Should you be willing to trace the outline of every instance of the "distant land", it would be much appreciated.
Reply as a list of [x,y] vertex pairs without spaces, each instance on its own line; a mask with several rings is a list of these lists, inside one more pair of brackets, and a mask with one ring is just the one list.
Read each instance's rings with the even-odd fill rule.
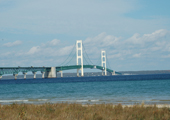
[[170,74],[170,70],[147,70],[145,71],[118,71],[121,73],[125,75],[129,75],[127,74],[132,75],[136,75],[149,74]]
[[[150,74],[170,74],[170,70],[149,70],[149,71],[147,70],[145,71],[117,71],[123,75],[143,75],[147,74],[145,75]],[[85,72],[84,75],[85,77],[92,76],[102,76],[102,72]],[[77,75],[77,73],[63,73],[63,76],[66,77],[76,77]],[[4,76],[3,75],[2,80],[5,79],[14,79],[14,76],[10,75],[6,75],[8,76]],[[32,74],[28,74],[27,77],[27,79],[32,79],[33,77],[33,75]],[[22,75],[18,75],[17,79],[24,79],[24,76]],[[37,78],[42,78],[42,75],[41,74],[37,74],[36,77]],[[60,78],[61,75],[59,74],[61,73],[57,73],[57,77]],[[108,72],[108,76],[111,76],[110,72],[109,74]]]

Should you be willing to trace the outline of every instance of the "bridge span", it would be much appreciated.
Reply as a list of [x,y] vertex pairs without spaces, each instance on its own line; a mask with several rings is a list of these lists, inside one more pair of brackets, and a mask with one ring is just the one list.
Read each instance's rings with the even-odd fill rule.
[[17,80],[18,73],[22,73],[24,75],[24,79],[26,79],[26,75],[28,72],[32,72],[34,74],[34,78],[36,78],[36,74],[37,72],[41,72],[42,74],[42,78],[56,78],[57,76],[57,72],[61,72],[61,77],[63,77],[63,71],[67,70],[76,69],[77,69],[77,75],[79,78],[79,70],[81,71],[81,75],[83,78],[84,74],[84,68],[97,69],[101,70],[102,71],[102,75],[107,75],[107,72],[112,73],[110,74],[115,75],[115,73],[119,74],[119,73],[112,70],[106,67],[106,53],[103,49],[101,52],[101,66],[99,65],[89,65],[91,64],[85,65],[83,63],[83,49],[82,40],[77,40],[76,45],[76,65],[66,65],[62,66],[46,67],[32,67],[34,66],[28,67],[19,67],[21,66],[15,67],[0,67],[0,80],[2,77],[2,75],[9,74],[13,74],[13,75]]
[[[81,65],[71,65],[67,66],[63,66],[49,67],[32,67],[34,66],[28,67],[0,67],[0,78],[2,78],[2,75],[9,74],[13,74],[16,80],[19,73],[23,73],[25,79],[26,79],[26,75],[28,72],[32,72],[34,74],[34,78],[36,78],[36,74],[37,72],[41,72],[42,74],[42,78],[53,78],[57,77],[56,74],[57,76],[57,72],[61,72],[61,77],[63,77],[63,75],[62,71],[76,69],[81,69]],[[105,68],[101,66],[93,65],[83,65],[83,68],[87,68],[94,69],[104,70]],[[112,73],[113,76],[115,74],[113,70],[107,68],[106,71]]]

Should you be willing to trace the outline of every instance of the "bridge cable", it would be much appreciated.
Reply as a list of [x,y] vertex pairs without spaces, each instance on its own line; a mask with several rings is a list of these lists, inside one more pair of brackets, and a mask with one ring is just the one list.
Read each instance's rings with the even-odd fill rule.
[[98,59],[96,63],[98,64],[95,64],[100,66],[101,64],[101,56],[100,54],[100,59]]
[[70,60],[71,61],[69,61],[64,65],[68,65],[69,62],[72,61],[73,57],[74,58],[76,54],[76,51],[75,53]]
[[83,54],[83,58],[86,62],[89,66],[90,65],[88,61],[85,56],[85,54]]
[[[90,65],[84,56],[84,53],[83,56],[84,59],[87,63],[87,65]],[[84,63],[84,62],[83,61],[83,63]]]
[[64,62],[60,64],[60,66],[64,64],[68,59],[71,55],[75,47],[75,43],[68,57],[67,56],[67,60],[66,58]]
[[[83,44],[83,49],[84,51],[82,52],[86,54],[82,54],[84,55],[83,56],[86,60],[88,64],[88,61],[89,60],[89,62],[93,64],[89,59],[88,55],[87,54],[84,46]],[[86,57],[84,56],[86,55],[88,59],[87,61]]]
[[112,69],[109,63],[109,61],[106,55],[106,60],[108,64],[107,63],[108,67],[108,68]]
[[94,65],[92,61],[90,59],[87,53],[86,52],[86,50],[83,43],[82,46],[83,44],[83,48],[90,62],[93,64],[91,65]]

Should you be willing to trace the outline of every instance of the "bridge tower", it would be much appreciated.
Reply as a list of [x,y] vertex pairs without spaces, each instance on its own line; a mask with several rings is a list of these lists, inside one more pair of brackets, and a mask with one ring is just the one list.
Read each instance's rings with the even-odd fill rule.
[[77,40],[76,45],[76,51],[77,61],[77,65],[79,65],[79,58],[81,60],[81,64],[80,62],[81,68],[79,69],[77,69],[77,75],[79,78],[79,70],[81,70],[81,76],[83,77],[84,76],[83,67],[83,57],[82,44],[82,40]]
[[106,53],[103,49],[101,52],[101,66],[105,69],[102,70],[102,74],[103,76],[103,71],[105,71],[105,75],[107,75],[106,66]]

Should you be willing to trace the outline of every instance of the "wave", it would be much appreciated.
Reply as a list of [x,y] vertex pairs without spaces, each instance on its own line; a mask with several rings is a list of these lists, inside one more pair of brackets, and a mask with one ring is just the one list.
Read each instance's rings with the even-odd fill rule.
[[48,99],[28,99],[28,101],[48,101]]
[[97,102],[101,100],[99,100],[72,100],[72,102]]
[[88,102],[90,100],[75,100],[75,102]]
[[0,100],[0,103],[9,103],[22,102],[28,102],[30,100]]
[[29,102],[33,102],[44,101],[48,101],[48,99],[27,99],[25,100],[0,100],[0,103],[13,103],[22,102],[26,103]]
[[99,100],[91,100],[91,102],[97,102],[101,100]]

